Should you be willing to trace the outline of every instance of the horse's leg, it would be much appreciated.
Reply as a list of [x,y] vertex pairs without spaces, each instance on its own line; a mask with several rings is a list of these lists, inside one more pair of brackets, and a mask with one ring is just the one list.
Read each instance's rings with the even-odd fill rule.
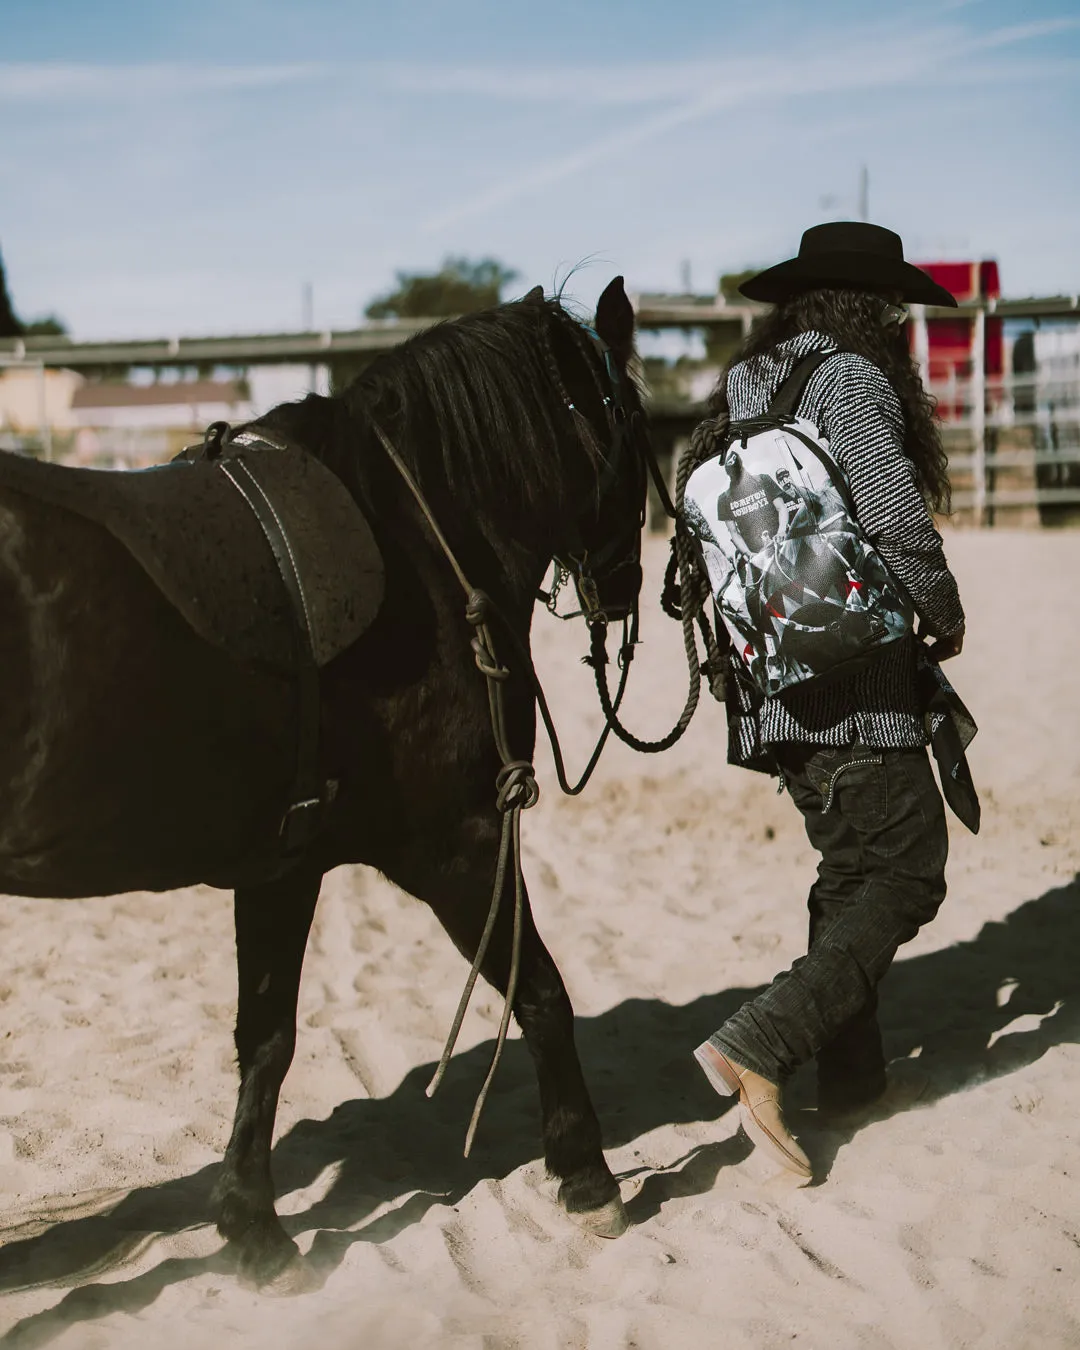
[[235,1036],[241,1080],[233,1128],[214,1198],[218,1205],[218,1230],[236,1246],[241,1277],[260,1286],[281,1274],[297,1256],[297,1248],[283,1231],[275,1211],[270,1159],[274,1122],[280,1088],[292,1060],[295,1043],[297,997],[305,948],[322,878],[321,874],[297,870],[271,883],[237,889],[234,898],[238,977],[238,1010]]
[[[559,1199],[569,1214],[598,1235],[613,1237],[625,1231],[628,1221],[617,1184],[603,1156],[600,1126],[585,1083],[574,1040],[574,1013],[558,968],[538,933],[525,895],[518,980],[513,1009],[536,1067],[541,1103],[544,1152],[548,1173],[559,1181]],[[487,814],[456,833],[453,843],[434,850],[427,840],[393,879],[429,905],[461,953],[471,962],[478,948],[490,905],[499,837],[499,823]],[[507,987],[511,959],[514,893],[512,867],[508,867],[500,911],[480,973],[503,995]]]

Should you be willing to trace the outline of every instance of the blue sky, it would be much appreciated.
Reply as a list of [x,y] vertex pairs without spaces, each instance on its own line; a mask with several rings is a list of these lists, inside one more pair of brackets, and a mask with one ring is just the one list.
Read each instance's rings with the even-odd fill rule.
[[0,4],[0,240],[14,302],[24,318],[56,311],[79,337],[284,330],[299,325],[303,283],[312,282],[317,326],[350,326],[399,269],[431,269],[447,254],[494,255],[521,271],[520,291],[537,282],[549,287],[583,258],[570,290],[587,304],[617,270],[634,290],[678,289],[684,261],[696,290],[713,289],[718,273],[789,257],[808,224],[855,214],[860,164],[870,168],[870,218],[901,232],[908,257],[998,257],[1007,295],[1080,291],[1080,7],[1075,0],[912,0],[889,8],[852,0],[667,0],[393,0],[186,0],[177,6],[109,0],[3,0]]

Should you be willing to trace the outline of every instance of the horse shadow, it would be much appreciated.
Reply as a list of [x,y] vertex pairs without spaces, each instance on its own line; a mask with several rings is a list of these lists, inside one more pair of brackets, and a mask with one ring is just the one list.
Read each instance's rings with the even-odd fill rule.
[[[483,1180],[501,1180],[539,1156],[539,1115],[532,1064],[522,1041],[509,1041],[471,1159],[462,1157],[463,1130],[492,1051],[491,1041],[454,1056],[437,1097],[429,1101],[424,1094],[434,1065],[417,1066],[388,1097],[344,1102],[325,1120],[301,1119],[274,1148],[274,1172],[279,1200],[312,1185],[332,1168],[332,1180],[320,1199],[282,1222],[292,1236],[316,1230],[306,1261],[316,1284],[339,1266],[353,1243],[388,1241],[437,1205],[455,1206]],[[896,962],[882,986],[881,1019],[889,1057],[918,1053],[930,1085],[918,1106],[1030,1065],[1054,1045],[1080,1041],[1080,995],[1075,976],[1075,952],[1080,949],[1080,875],[984,927],[971,941]],[[128,1280],[93,1283],[95,1277],[121,1266],[152,1241],[213,1223],[210,1194],[220,1166],[216,1163],[185,1177],[133,1190],[105,1212],[58,1218],[46,1231],[10,1241],[0,1251],[0,1294],[46,1285],[74,1285],[54,1307],[20,1320],[0,1340],[0,1345],[23,1349],[45,1345],[73,1323],[147,1308],[167,1286],[205,1273],[226,1273],[232,1268],[228,1247],[204,1257],[169,1258]],[[688,1052],[758,990],[735,987],[679,1006],[656,999],[628,999],[598,1016],[577,1019],[577,1043],[609,1149],[622,1147],[661,1127],[715,1120],[732,1106],[713,1094]],[[709,1192],[721,1168],[741,1160],[749,1149],[742,1135],[694,1148],[662,1169],[635,1167],[621,1177],[644,1174],[644,1182],[629,1206],[634,1223],[646,1222],[671,1198]],[[806,1141],[816,1164],[828,1166],[842,1139],[826,1130]],[[790,1086],[793,1110],[808,1094],[805,1069]]]

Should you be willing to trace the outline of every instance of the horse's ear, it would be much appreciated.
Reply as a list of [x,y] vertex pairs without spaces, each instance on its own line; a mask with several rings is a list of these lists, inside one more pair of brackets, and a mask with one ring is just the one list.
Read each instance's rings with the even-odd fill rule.
[[522,299],[527,302],[542,303],[544,299],[544,291],[542,286],[536,284]]
[[624,278],[620,275],[611,280],[598,300],[594,324],[597,333],[601,336],[624,366],[629,362],[633,349],[635,314],[624,288]]

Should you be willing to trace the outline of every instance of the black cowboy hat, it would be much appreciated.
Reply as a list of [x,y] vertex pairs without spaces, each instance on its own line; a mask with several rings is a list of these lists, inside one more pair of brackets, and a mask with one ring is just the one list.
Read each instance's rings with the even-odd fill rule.
[[902,239],[889,229],[863,222],[830,222],[807,229],[802,236],[798,256],[763,271],[741,285],[738,290],[749,299],[775,303],[798,291],[821,287],[898,291],[905,302],[956,307],[955,297],[918,267],[904,261]]

